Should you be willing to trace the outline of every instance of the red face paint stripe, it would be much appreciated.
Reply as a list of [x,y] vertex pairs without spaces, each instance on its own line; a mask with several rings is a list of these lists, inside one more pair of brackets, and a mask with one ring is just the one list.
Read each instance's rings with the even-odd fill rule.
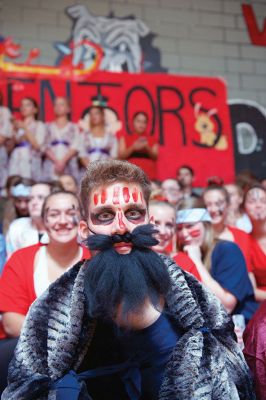
[[137,188],[135,187],[132,192],[132,197],[134,202],[136,203],[138,199],[138,193],[139,193]]
[[114,205],[120,204],[119,198],[120,188],[121,187],[115,187],[113,193],[113,201],[112,201]]
[[118,221],[120,229],[124,229],[125,227],[125,225],[122,218],[122,212],[118,212]]
[[128,203],[130,199],[130,196],[128,187],[124,187],[123,190],[123,196],[125,203]]
[[198,229],[194,229],[196,230],[191,230],[189,233],[191,237],[196,237],[200,236],[200,230]]
[[101,194],[101,203],[104,204],[105,204],[107,198],[106,191],[105,189],[102,189]]
[[94,194],[94,205],[97,205],[98,203],[98,193]]

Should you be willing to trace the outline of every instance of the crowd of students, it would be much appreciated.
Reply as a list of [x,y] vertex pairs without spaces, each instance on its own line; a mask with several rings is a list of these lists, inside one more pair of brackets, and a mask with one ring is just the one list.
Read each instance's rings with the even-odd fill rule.
[[31,97],[23,97],[20,103],[20,118],[15,118],[7,107],[2,106],[3,97],[0,91],[0,165],[2,172],[0,179],[0,190],[4,190],[7,178],[11,176],[18,175],[35,181],[56,179],[63,174],[71,175],[79,181],[89,162],[105,159],[120,159],[133,160],[134,164],[139,164],[152,179],[156,177],[155,161],[158,156],[158,145],[153,136],[147,134],[148,117],[145,112],[138,112],[133,115],[131,127],[132,135],[125,135],[119,127],[119,123],[108,116],[106,109],[98,100],[93,101],[85,116],[77,123],[70,122],[70,107],[68,99],[63,97],[56,97],[54,101],[54,119],[46,124],[39,119],[39,108],[35,99]]
[[[78,235],[78,223],[84,211],[77,196],[80,176],[91,162],[101,159],[118,158],[125,159],[142,167],[152,179],[152,191],[149,207],[150,216],[158,229],[158,244],[153,248],[155,252],[172,257],[181,268],[191,273],[210,291],[217,297],[231,315],[242,314],[247,324],[266,297],[266,189],[264,183],[251,179],[245,180],[240,176],[237,182],[225,185],[219,178],[210,178],[205,190],[194,190],[193,185],[194,173],[191,167],[184,165],[178,169],[176,177],[170,177],[162,182],[154,179],[154,164],[158,156],[158,145],[146,135],[147,115],[141,111],[133,116],[134,135],[126,137],[122,135],[117,137],[106,127],[103,106],[91,106],[89,113],[89,129],[82,131],[68,119],[69,109],[68,99],[57,97],[54,104],[55,121],[45,125],[37,119],[38,106],[32,98],[28,97],[21,100],[21,120],[12,120],[9,111],[0,106],[0,143],[1,183],[4,195],[1,199],[1,215],[2,233],[0,237],[0,314],[0,343],[1,361],[0,392],[5,388],[7,367],[18,339],[23,322],[31,304],[45,291],[47,287],[78,261],[91,256],[89,250],[84,247]],[[249,336],[244,335],[256,374],[256,350],[252,351]],[[257,386],[259,398],[263,399],[260,381]],[[243,336],[239,335],[240,343]]]

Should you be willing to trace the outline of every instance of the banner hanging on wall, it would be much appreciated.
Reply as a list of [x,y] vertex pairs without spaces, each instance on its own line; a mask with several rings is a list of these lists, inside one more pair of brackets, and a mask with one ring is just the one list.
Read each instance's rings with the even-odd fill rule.
[[159,179],[175,177],[177,168],[184,164],[191,166],[195,172],[195,184],[199,186],[205,186],[207,177],[217,175],[223,178],[226,183],[234,180],[233,142],[229,111],[227,103],[226,88],[224,81],[217,78],[181,76],[177,76],[162,74],[147,74],[113,73],[101,71],[88,74],[84,73],[73,75],[73,71],[63,71],[64,75],[55,73],[53,66],[53,74],[49,74],[49,67],[28,66],[25,70],[0,70],[0,89],[3,93],[6,104],[15,114],[19,112],[19,102],[25,96],[32,96],[38,101],[41,113],[40,117],[45,121],[53,120],[52,102],[56,96],[68,96],[71,104],[71,117],[73,121],[78,121],[85,117],[87,111],[91,105],[93,97],[104,98],[107,103],[107,110],[115,130],[120,128],[129,136],[132,132],[132,117],[138,111],[144,111],[148,114],[149,122],[148,128],[150,135],[154,136],[160,145],[160,152],[157,173]]

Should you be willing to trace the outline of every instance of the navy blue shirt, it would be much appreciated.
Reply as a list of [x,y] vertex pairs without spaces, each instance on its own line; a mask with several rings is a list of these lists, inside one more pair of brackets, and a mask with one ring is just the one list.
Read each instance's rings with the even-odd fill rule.
[[227,241],[219,241],[212,252],[211,267],[211,275],[223,288],[227,290],[237,298],[237,305],[231,314],[243,314],[247,322],[252,316],[258,308],[258,304],[255,300],[253,287],[249,278],[245,260],[241,250],[235,243]]
[[[120,329],[114,324],[99,323],[96,330],[94,337],[87,354],[78,372],[90,369],[118,364],[129,360],[138,365],[141,377],[141,399],[146,400],[157,400],[166,365],[178,340],[182,334],[168,316],[163,313],[152,325],[144,329],[137,331],[128,331]],[[95,400],[129,400],[123,383],[119,374],[111,374],[113,375],[99,377],[91,379],[86,382],[89,395]]]

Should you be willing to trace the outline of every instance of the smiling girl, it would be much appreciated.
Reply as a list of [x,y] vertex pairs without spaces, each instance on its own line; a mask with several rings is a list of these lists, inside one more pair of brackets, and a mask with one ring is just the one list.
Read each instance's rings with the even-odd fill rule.
[[207,210],[203,208],[197,199],[191,199],[188,201],[183,201],[177,214],[177,236],[179,248],[186,253],[195,263],[204,285],[217,296],[230,314],[243,314],[247,321],[251,318],[257,307],[257,303],[255,302],[253,290],[246,267],[245,260],[241,251],[237,245],[229,241],[216,239],[211,222],[211,218]]

